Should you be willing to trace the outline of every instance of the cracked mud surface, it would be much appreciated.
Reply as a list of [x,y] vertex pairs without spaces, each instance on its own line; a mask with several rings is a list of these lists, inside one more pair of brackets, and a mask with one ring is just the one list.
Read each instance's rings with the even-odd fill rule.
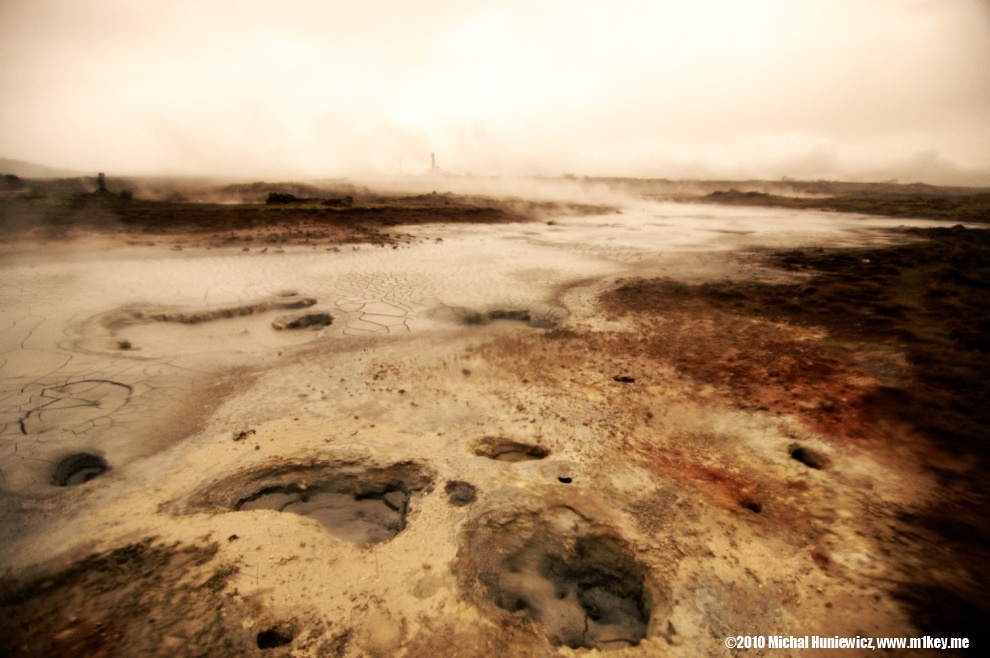
[[[0,361],[0,634],[10,655],[146,656],[151,655],[306,656],[499,655],[725,656],[724,635],[981,636],[987,612],[986,407],[984,234],[970,230],[894,231],[892,223],[836,214],[641,203],[614,214],[591,214],[538,222],[402,226],[396,249],[336,242],[334,250],[298,242],[262,253],[269,227],[235,247],[194,247],[201,235],[175,233],[183,250],[112,243],[54,244],[60,255],[2,249]],[[280,331],[271,325],[301,299],[315,302],[293,313],[326,313],[333,321],[316,331]]]

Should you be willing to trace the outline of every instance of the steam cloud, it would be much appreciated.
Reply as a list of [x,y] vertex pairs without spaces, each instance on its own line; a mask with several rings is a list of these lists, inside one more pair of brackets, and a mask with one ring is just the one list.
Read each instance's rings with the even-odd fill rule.
[[936,0],[696,2],[633,1],[607,7],[601,3],[509,2],[329,3],[316,0],[261,2],[180,0],[162,5],[109,0],[79,3],[66,0],[0,1],[0,155],[86,171],[105,170],[123,174],[196,174],[288,178],[413,174],[428,170],[432,151],[445,172],[482,175],[580,175],[711,178],[778,177],[921,180],[932,183],[990,184],[990,6],[980,0]]

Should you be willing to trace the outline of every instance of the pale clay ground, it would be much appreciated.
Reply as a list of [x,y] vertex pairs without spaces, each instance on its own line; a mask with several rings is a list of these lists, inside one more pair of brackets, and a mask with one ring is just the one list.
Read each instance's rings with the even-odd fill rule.
[[[905,613],[880,587],[888,568],[866,530],[885,503],[923,501],[928,484],[912,467],[832,444],[787,418],[720,407],[702,388],[663,368],[646,393],[655,416],[647,425],[614,374],[577,365],[563,377],[527,376],[527,355],[549,324],[586,331],[626,329],[598,312],[594,298],[621,276],[668,276],[692,282],[729,277],[775,280],[784,274],[759,267],[751,254],[764,246],[880,244],[890,239],[881,229],[906,222],[816,213],[643,203],[609,216],[563,218],[552,225],[422,226],[405,230],[419,240],[398,249],[288,247],[281,254],[233,249],[171,251],[164,246],[85,249],[81,246],[2,253],[0,299],[0,574],[27,574],[155,535],[164,544],[220,542],[214,562],[240,567],[220,596],[244,604],[234,626],[249,636],[276,622],[292,625],[295,640],[278,655],[321,655],[334,637],[339,655],[483,655],[500,642],[516,655],[586,652],[552,645],[541,627],[497,607],[475,571],[480,560],[467,541],[492,518],[518,516],[527,529],[554,522],[562,508],[580,521],[560,530],[563,543],[581,528],[617,538],[642,573],[651,611],[645,640],[610,655],[728,655],[721,639],[730,634],[912,635]],[[316,475],[408,463],[431,484],[411,493],[405,528],[390,540],[365,546],[340,540],[312,518],[266,510],[231,511],[252,469],[305,464]],[[629,446],[648,445],[708,464],[742,464],[782,490],[777,505],[796,509],[805,520],[791,528],[768,524],[749,511],[717,505],[683,482],[666,481],[631,458]],[[109,329],[105,318],[132,304],[211,310],[253,303],[288,292],[318,300],[312,309],[331,313],[334,324],[320,331],[275,332],[270,323],[282,310],[190,325],[147,321]],[[102,455],[110,471],[78,487],[51,487],[54,464],[62,456],[80,450]],[[549,449],[546,459],[510,463],[474,454],[491,438],[505,438]],[[787,446],[797,440],[830,456],[832,468],[814,471],[789,457]],[[464,317],[497,309],[529,311],[534,321],[464,324]],[[450,480],[470,482],[478,499],[464,507],[450,504],[443,485]],[[193,618],[166,637],[163,655],[196,634]],[[808,555],[827,549],[831,567],[821,569]],[[785,482],[805,482],[802,493],[787,493]]]

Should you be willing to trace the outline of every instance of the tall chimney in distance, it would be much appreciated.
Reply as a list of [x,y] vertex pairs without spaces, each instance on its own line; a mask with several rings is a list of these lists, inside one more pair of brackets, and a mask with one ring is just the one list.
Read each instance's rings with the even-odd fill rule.
[[431,172],[435,172],[437,169],[435,161],[435,154],[431,152]]

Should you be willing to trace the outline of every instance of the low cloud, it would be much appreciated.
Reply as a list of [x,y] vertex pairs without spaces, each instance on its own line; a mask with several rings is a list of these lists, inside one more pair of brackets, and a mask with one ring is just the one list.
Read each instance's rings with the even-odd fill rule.
[[382,3],[343,7],[312,0],[263,3],[178,1],[154,9],[122,0],[100,0],[83,5],[65,0],[0,4],[0,155],[83,170],[289,178],[417,174],[429,170],[432,152],[443,170],[464,175],[583,175],[688,178],[826,178],[922,180],[942,184],[990,184],[990,71],[990,12],[980,0],[909,0],[722,3],[629,2],[608,10],[598,3],[453,2],[430,0],[414,7]]

